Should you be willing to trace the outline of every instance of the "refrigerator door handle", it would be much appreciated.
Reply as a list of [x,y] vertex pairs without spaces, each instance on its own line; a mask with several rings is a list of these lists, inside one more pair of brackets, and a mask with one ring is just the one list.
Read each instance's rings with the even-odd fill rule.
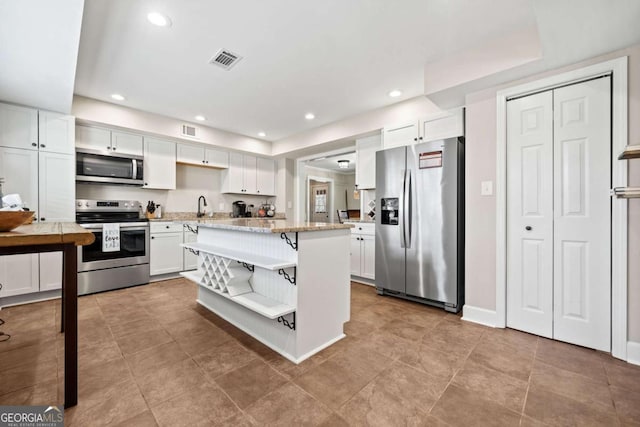
[[403,180],[401,198],[399,205],[400,210],[399,214],[400,228],[399,226],[401,248],[406,248],[406,231],[405,208],[406,194],[407,174],[407,170],[403,170]]
[[403,237],[405,246],[407,249],[411,248],[412,228],[411,230],[412,222],[412,211],[411,213],[412,205],[412,171],[408,169],[405,172],[404,200],[403,199],[404,204],[403,209],[404,207],[403,220],[404,225],[403,227],[404,235]]

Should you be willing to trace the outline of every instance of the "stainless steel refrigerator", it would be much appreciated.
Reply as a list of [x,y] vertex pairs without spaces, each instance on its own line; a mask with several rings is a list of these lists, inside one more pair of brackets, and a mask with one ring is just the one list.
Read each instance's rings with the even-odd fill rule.
[[376,287],[379,294],[390,295],[441,307],[448,311],[459,312],[464,302],[464,142],[461,137],[422,143],[380,151],[376,155],[376,197],[378,213],[376,217],[375,274]]

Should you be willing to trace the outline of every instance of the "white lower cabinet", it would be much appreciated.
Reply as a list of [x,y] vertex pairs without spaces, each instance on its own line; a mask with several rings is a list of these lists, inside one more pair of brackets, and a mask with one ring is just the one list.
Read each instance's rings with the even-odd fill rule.
[[61,289],[62,287],[63,261],[63,256],[62,252],[51,252],[49,253],[43,253],[39,254],[40,271],[39,274],[39,287],[40,291],[45,291]]
[[355,226],[351,229],[351,275],[369,279],[375,279],[375,224],[369,223],[350,223]]
[[183,267],[183,250],[181,246],[183,242],[183,225],[174,223],[159,222],[151,224],[150,231],[151,238],[150,243],[150,276],[172,273],[182,271]]
[[0,298],[38,292],[40,290],[39,285],[39,269],[38,254],[26,254],[24,255],[8,255],[0,257]]

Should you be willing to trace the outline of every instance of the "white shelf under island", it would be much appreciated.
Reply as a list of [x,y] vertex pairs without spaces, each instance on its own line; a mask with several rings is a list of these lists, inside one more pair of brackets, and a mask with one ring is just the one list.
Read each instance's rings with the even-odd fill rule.
[[198,303],[295,363],[299,363],[323,349],[344,338],[343,325],[350,317],[350,225],[261,219],[184,221],[192,228],[197,227],[197,242],[182,245],[199,256],[198,270],[180,274],[198,284]]

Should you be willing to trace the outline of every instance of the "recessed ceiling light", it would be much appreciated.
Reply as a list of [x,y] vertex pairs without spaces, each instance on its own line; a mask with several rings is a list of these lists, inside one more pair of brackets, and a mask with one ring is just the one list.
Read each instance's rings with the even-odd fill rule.
[[266,133],[264,132],[259,132],[258,135],[260,137],[266,137]]
[[402,92],[399,90],[396,89],[391,91],[387,94],[391,97],[398,97],[402,95]]
[[309,120],[313,120],[315,117],[316,116],[312,113],[309,113],[305,114],[305,119]]
[[168,16],[162,14],[158,12],[152,12],[147,15],[147,17],[148,21],[157,26],[166,27],[171,26],[171,21]]
[[118,101],[124,101],[125,99],[125,97],[123,95],[115,93],[117,94],[111,94],[111,98]]
[[205,121],[206,119],[205,117],[201,115],[197,115],[196,117],[195,115],[195,120],[200,121]]

